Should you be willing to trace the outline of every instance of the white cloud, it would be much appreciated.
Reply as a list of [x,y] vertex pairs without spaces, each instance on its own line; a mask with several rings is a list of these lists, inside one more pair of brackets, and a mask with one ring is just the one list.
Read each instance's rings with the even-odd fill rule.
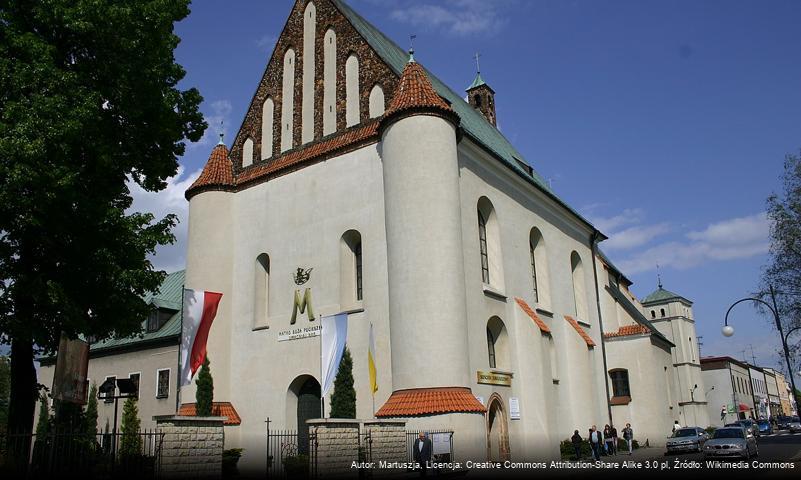
[[[643,211],[637,207],[632,209],[625,209],[621,214],[610,217],[604,217],[589,215],[589,219],[596,228],[605,234],[610,235],[616,230],[624,226],[636,224],[640,222],[643,216]],[[585,208],[585,211],[591,211],[596,209],[599,205],[595,204]]]
[[256,46],[261,50],[270,53],[273,49],[277,41],[277,36],[270,34],[266,34],[258,39],[256,42]]
[[150,212],[159,220],[170,214],[174,214],[178,217],[179,223],[173,230],[176,240],[174,244],[158,247],[156,254],[151,260],[156,268],[171,272],[184,268],[187,237],[188,203],[184,196],[185,191],[200,176],[201,170],[196,171],[188,175],[184,175],[186,169],[182,166],[178,167],[177,175],[168,179],[166,188],[159,192],[147,192],[134,182],[130,181],[127,183],[134,201],[130,211]]
[[[219,140],[219,136],[221,129],[226,139],[230,138],[228,134],[231,124],[231,113],[233,108],[230,101],[223,99],[212,102],[208,107],[208,112],[204,112],[204,118],[209,125],[205,132],[203,137],[197,142],[188,145],[191,150],[216,144]],[[205,107],[201,110],[207,110]]]
[[620,266],[628,275],[653,269],[657,263],[661,266],[679,269],[689,269],[710,262],[747,258],[767,253],[769,249],[769,224],[765,215],[759,214],[726,220],[711,224],[702,230],[686,233],[685,239],[672,241],[660,244],[639,252],[620,262]]
[[670,227],[666,222],[654,225],[638,226],[630,227],[618,232],[611,234],[609,239],[603,243],[604,250],[623,250],[632,249],[647,244],[657,237],[670,232]]
[[503,7],[510,3],[508,0],[497,0],[493,1],[479,0],[444,0],[437,2],[429,2],[409,1],[393,4],[390,16],[397,21],[429,30],[441,31],[454,36],[463,36],[479,34],[492,34],[498,32],[508,21]]

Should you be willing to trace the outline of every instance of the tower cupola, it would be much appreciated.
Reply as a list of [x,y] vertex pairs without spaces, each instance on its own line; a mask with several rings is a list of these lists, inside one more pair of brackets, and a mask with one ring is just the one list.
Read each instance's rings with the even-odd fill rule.
[[495,100],[495,92],[482,78],[480,71],[478,71],[473,83],[468,87],[466,91],[468,95],[468,101],[471,106],[479,111],[493,126],[497,127]]

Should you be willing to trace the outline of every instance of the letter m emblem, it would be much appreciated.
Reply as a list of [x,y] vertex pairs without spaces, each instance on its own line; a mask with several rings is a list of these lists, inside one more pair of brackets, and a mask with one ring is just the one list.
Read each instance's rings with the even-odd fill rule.
[[314,321],[315,318],[312,307],[312,302],[311,289],[306,287],[303,297],[300,296],[300,291],[296,290],[294,294],[294,301],[291,319],[291,324],[295,324],[298,313],[302,314],[306,311],[309,321]]

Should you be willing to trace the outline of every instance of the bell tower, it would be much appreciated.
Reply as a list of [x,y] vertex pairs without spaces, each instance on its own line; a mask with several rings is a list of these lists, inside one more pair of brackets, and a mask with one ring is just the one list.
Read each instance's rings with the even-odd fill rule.
[[497,127],[495,100],[495,91],[485,82],[481,76],[479,59],[481,55],[477,53],[475,57],[476,58],[477,74],[472,84],[468,87],[466,91],[468,95],[468,102],[471,106],[479,111],[493,126]]

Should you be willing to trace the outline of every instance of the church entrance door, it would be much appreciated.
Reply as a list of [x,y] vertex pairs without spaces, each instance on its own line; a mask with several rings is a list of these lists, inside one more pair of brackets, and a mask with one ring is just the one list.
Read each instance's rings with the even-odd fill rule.
[[317,380],[312,377],[308,377],[298,391],[297,406],[298,442],[298,454],[308,454],[309,446],[309,429],[305,420],[321,418],[321,388]]
[[503,401],[497,394],[493,394],[490,401],[487,413],[487,437],[488,459],[494,461],[505,461],[510,459],[510,451],[507,420]]

